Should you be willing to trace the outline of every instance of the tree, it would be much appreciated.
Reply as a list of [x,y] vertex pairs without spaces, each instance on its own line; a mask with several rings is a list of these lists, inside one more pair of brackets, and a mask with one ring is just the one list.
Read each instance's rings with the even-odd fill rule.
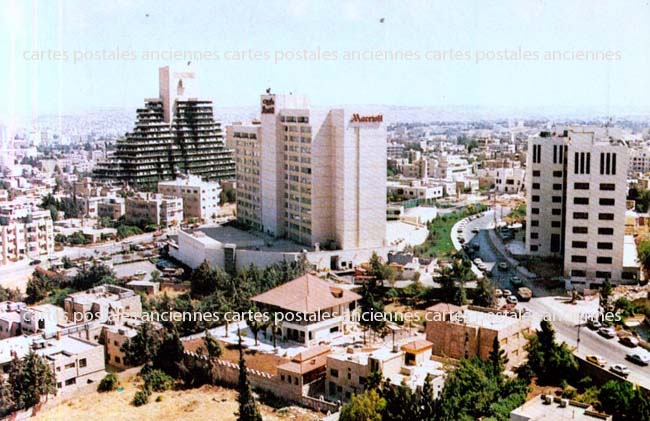
[[13,389],[11,384],[2,376],[0,379],[0,417],[6,416],[13,412],[15,407],[15,402],[13,396]]
[[648,273],[650,270],[650,239],[647,235],[638,242],[637,251],[638,249],[638,258],[645,272]]
[[549,320],[543,320],[540,325],[541,329],[537,331],[536,335],[530,337],[526,349],[528,353],[528,360],[525,366],[522,366],[521,372],[522,374],[526,372],[537,376],[539,384],[549,384],[558,385],[564,380],[568,381],[575,378],[578,368],[577,363],[572,353],[569,349],[566,343],[558,344],[555,341],[555,333]]
[[623,382],[615,380],[611,380],[604,384],[598,396],[602,409],[606,412],[613,415],[615,419],[626,419],[635,396],[635,391],[633,385],[628,382]]
[[475,294],[473,302],[474,305],[486,307],[492,307],[494,303],[494,298],[495,288],[491,281],[487,278],[482,278],[478,283],[478,287]]
[[119,386],[119,381],[117,377],[114,373],[108,373],[100,382],[97,391],[100,392],[107,392],[116,390]]
[[609,279],[605,279],[600,289],[600,303],[602,308],[606,309],[609,303],[609,297],[610,299],[612,293],[613,287]]
[[125,355],[125,361],[129,364],[134,366],[151,363],[157,354],[162,342],[162,334],[151,322],[145,322],[138,326],[136,335],[123,344],[121,350]]
[[209,331],[206,330],[204,339],[204,343],[209,359],[219,358],[222,354],[223,351],[219,342],[211,335]]
[[95,263],[89,267],[83,266],[72,279],[71,282],[72,286],[77,290],[84,290],[92,288],[99,285],[115,283],[115,274],[111,268],[101,263]]
[[8,381],[12,386],[14,406],[17,410],[29,408],[39,403],[42,397],[56,393],[56,382],[54,374],[46,361],[41,356],[31,351],[22,359],[14,358],[9,366]]
[[39,302],[48,296],[50,289],[50,284],[49,280],[46,275],[45,275],[40,272],[35,271],[30,278],[26,286],[27,302],[30,304],[34,304]]
[[256,403],[249,383],[247,377],[247,370],[243,353],[243,348],[241,340],[241,336],[239,336],[239,375],[238,390],[239,394],[238,399],[239,407],[238,420],[243,421],[262,421],[262,418]]
[[493,340],[493,347],[488,359],[491,365],[493,370],[493,374],[499,378],[501,378],[503,374],[505,367],[509,360],[505,351],[500,348],[500,344],[497,336],[495,336]]
[[368,390],[364,392],[365,393],[353,395],[349,403],[343,406],[339,417],[339,421],[382,421],[382,412],[386,406],[386,400],[378,395],[376,390]]
[[184,364],[185,357],[184,348],[177,331],[174,327],[173,327],[164,333],[164,338],[157,350],[152,361],[153,368],[161,370],[175,378],[180,378],[186,371]]

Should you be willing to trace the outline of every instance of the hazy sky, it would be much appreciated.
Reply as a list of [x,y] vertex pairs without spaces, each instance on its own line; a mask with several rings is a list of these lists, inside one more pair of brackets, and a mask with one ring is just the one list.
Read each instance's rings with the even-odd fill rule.
[[[195,51],[205,57],[193,60],[204,96],[220,106],[256,105],[260,93],[269,86],[276,92],[306,93],[314,104],[468,105],[529,107],[546,106],[646,106],[650,104],[650,7],[647,1],[538,1],[330,1],[137,1],[0,1],[3,10],[0,32],[1,116],[73,111],[90,106],[140,106],[144,98],[157,96],[157,67],[167,64],[185,64],[186,60],[146,60],[145,52]],[[288,52],[319,49],[336,54],[335,60],[286,60]],[[350,58],[350,52],[382,51],[394,54],[410,54],[410,58],[370,57]],[[231,52],[255,50],[262,57],[238,59]],[[545,58],[545,51],[561,51],[564,59],[552,61]],[[127,55],[118,60],[101,54],[118,49]],[[601,55],[586,61],[578,55],[587,50]],[[452,60],[439,54],[451,50],[460,56]],[[529,52],[526,59],[511,55],[518,50]],[[510,56],[503,60],[495,53],[510,50]],[[214,55],[206,60],[205,51]]]

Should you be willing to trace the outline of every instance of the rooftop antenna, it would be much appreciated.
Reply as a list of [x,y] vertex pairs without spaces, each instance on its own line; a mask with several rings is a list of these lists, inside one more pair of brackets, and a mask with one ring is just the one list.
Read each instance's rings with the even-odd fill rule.
[[270,87],[266,89],[266,93],[269,94],[271,94],[271,88]]

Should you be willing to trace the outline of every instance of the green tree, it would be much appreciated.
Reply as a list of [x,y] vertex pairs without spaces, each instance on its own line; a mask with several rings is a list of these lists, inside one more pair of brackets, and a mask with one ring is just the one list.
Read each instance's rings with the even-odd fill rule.
[[127,364],[135,366],[151,363],[157,354],[162,342],[162,334],[151,322],[144,322],[137,328],[137,332],[135,336],[131,338],[123,344],[121,349],[124,354]]
[[50,289],[50,284],[49,279],[45,275],[40,272],[35,271],[30,278],[26,286],[27,302],[30,304],[34,304],[39,302],[48,296]]
[[209,358],[213,359],[221,356],[223,351],[219,342],[211,335],[209,331],[206,330],[204,338],[204,344]]
[[497,336],[495,336],[493,340],[493,346],[488,359],[493,370],[493,374],[500,380],[502,379],[504,369],[509,360],[505,351],[500,348],[500,344]]
[[13,396],[13,390],[12,385],[3,377],[5,376],[0,376],[0,417],[6,416],[13,412],[15,407],[15,402]]
[[539,384],[549,384],[558,385],[563,381],[569,381],[575,378],[577,374],[578,365],[572,353],[566,343],[558,344],[555,340],[555,332],[550,322],[544,319],[540,325],[540,330],[534,335],[530,337],[526,349],[528,353],[528,360],[525,366],[520,370],[520,374],[537,375]]
[[376,390],[368,390],[360,394],[353,395],[350,401],[341,408],[341,412],[339,417],[339,421],[382,421],[382,413],[386,406],[386,400],[378,395]]
[[115,284],[115,274],[111,268],[101,263],[95,263],[88,267],[83,266],[72,279],[71,282],[72,286],[77,290],[86,290],[102,284]]
[[623,382],[615,380],[611,380],[603,385],[598,396],[602,409],[606,412],[613,415],[615,420],[635,419],[637,418],[626,418],[630,415],[630,409],[633,403],[635,396],[635,391],[633,385],[628,382]]
[[31,351],[22,359],[14,358],[10,364],[8,375],[8,382],[12,385],[13,397],[16,409],[24,409],[29,408],[39,403],[43,396],[47,396],[56,393],[56,382],[54,374],[46,361],[41,356]]
[[638,249],[638,258],[646,274],[650,271],[650,239],[647,235],[638,242],[637,251]]
[[244,357],[241,336],[239,336],[239,375],[238,390],[239,394],[238,399],[239,406],[238,421],[262,421],[262,418],[254,398],[251,387],[247,378],[247,370]]
[[109,373],[101,380],[98,386],[98,392],[107,392],[116,390],[119,386],[119,381],[117,377],[114,373]]

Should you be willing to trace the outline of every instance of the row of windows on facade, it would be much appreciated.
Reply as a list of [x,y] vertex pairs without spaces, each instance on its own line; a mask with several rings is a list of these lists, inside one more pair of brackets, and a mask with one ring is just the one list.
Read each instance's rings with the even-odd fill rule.
[[[600,175],[616,175],[617,161],[617,154],[608,152],[600,152]],[[591,162],[591,152],[574,152],[574,174],[590,174]],[[564,162],[564,157],[566,150],[566,146],[558,145],[553,145],[553,163],[555,164]],[[533,145],[533,163],[541,163],[541,145]]]
[[[576,205],[589,205],[590,201],[589,197],[574,197],[572,202]],[[611,198],[599,198],[599,205],[606,206],[615,206],[615,199]],[[552,203],[562,203],[562,196],[552,196]],[[540,202],[540,196],[534,194],[531,198],[532,202]]]

